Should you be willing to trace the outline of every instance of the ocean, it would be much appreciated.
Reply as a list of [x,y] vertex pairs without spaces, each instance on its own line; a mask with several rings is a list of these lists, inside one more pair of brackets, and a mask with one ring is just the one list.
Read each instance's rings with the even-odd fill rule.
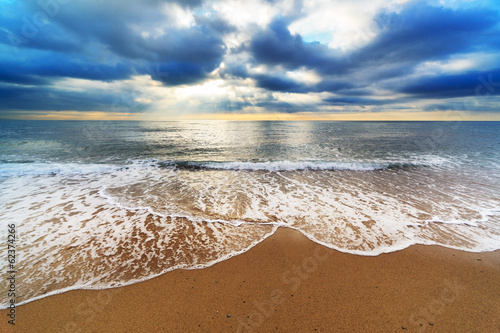
[[[370,256],[401,250],[414,244],[439,245],[460,250],[479,252],[500,249],[500,122],[291,122],[269,121],[257,122],[200,121],[153,122],[105,121],[23,121],[0,120],[0,231],[3,253],[7,253],[9,225],[15,224],[17,303],[21,304],[66,290],[111,288],[143,281],[171,270],[204,268],[248,250],[283,227],[296,229],[313,241],[342,252]],[[7,293],[1,293],[2,309],[8,306]],[[3,273],[9,271],[8,260],[0,264]]]

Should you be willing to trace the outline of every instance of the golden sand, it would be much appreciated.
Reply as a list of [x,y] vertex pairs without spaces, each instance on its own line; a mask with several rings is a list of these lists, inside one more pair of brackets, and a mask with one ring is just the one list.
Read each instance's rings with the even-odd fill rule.
[[17,307],[15,328],[7,323],[8,317],[3,309],[0,331],[29,332],[281,332],[411,332],[417,331],[440,332],[500,332],[500,251],[477,254],[453,250],[437,246],[413,246],[402,251],[371,257],[351,255],[326,248],[309,240],[297,231],[281,228],[275,234],[246,253],[201,270],[177,270],[144,282],[120,288],[104,290],[78,290],[52,296]]

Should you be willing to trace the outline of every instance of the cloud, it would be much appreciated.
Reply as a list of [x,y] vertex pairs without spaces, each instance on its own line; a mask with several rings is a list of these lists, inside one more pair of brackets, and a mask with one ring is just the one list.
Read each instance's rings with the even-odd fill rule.
[[304,85],[300,83],[285,77],[272,76],[268,75],[257,75],[253,77],[256,79],[258,87],[273,91],[298,92],[304,92]]
[[66,77],[105,81],[109,81],[129,78],[134,73],[131,67],[123,63],[119,63],[112,65],[93,63],[84,58],[79,58],[71,59],[61,54],[47,54],[33,53],[38,55],[35,62],[21,63],[12,59],[3,62],[3,66],[0,70],[0,81],[28,84],[47,84],[55,78],[62,78]]
[[386,105],[404,102],[399,99],[378,99],[358,97],[332,97],[330,98],[325,98],[323,101],[330,105],[336,105],[340,106],[345,105],[358,105],[363,106],[382,105]]
[[178,85],[198,82],[207,76],[207,71],[201,66],[197,64],[185,62],[171,61],[169,62],[161,63],[150,65],[145,73],[150,74],[153,80],[160,81],[167,85]]
[[490,9],[453,9],[434,6],[415,1],[406,5],[400,13],[391,13],[383,12],[376,15],[375,20],[378,24],[380,33],[372,42],[355,52],[351,56],[352,61],[359,64],[364,63],[364,66],[379,63],[386,63],[417,62],[434,59],[444,59],[454,54],[487,49],[498,49],[499,43],[490,35],[484,33],[497,25],[499,17],[498,12]]
[[168,85],[184,84],[197,82],[202,80],[211,72],[219,66],[226,51],[226,47],[222,39],[209,28],[196,26],[188,29],[179,29],[156,38],[148,38],[143,40],[144,48],[154,52],[157,62],[152,62],[145,73],[151,74],[151,77]]
[[[322,1],[316,9],[313,3],[289,0],[257,1],[250,6],[234,0],[167,0],[97,1],[28,0],[0,3],[0,90],[0,104],[2,110],[110,110],[117,107],[139,113],[152,108],[182,112],[216,112],[218,107],[225,112],[249,111],[288,112],[362,109],[374,111],[383,108],[400,109],[417,108],[432,111],[454,108],[464,97],[498,97],[500,74],[497,64],[500,57],[500,10],[494,2],[479,4],[461,0],[440,2],[410,1],[402,4],[389,0],[379,0],[372,6],[365,2]],[[330,20],[339,20],[344,13],[353,20],[357,11],[364,11],[353,24],[338,32],[328,28]],[[350,32],[353,40],[364,37],[347,47],[341,42],[349,39]],[[333,6],[339,15],[332,18],[325,7]],[[70,78],[82,86],[64,87]],[[491,101],[482,110],[494,110],[495,101]],[[304,21],[314,25],[316,19],[318,25],[303,30]],[[372,27],[368,30],[356,31],[356,27]],[[83,89],[99,83],[99,88]],[[204,92],[212,88],[216,95]]]
[[317,42],[308,43],[303,41],[300,35],[292,35],[288,28],[289,21],[279,17],[270,23],[268,27],[264,30],[255,34],[250,42],[249,49],[255,60],[260,64],[273,65],[280,65],[290,70],[299,68],[320,69],[327,74],[338,73],[343,71],[342,61],[336,57],[335,52],[327,46]]
[[[263,64],[275,69],[281,67],[288,71],[303,68],[313,69],[323,77],[322,81],[312,87],[303,85],[287,78],[278,72],[275,78],[269,75],[256,77],[259,87],[272,90],[294,92],[336,92],[339,96],[323,99],[328,103],[336,105],[354,104],[359,105],[381,105],[394,103],[394,98],[379,99],[367,98],[352,98],[352,88],[358,88],[357,92],[368,92],[367,87],[378,84],[384,89],[391,88],[394,93],[403,93],[424,98],[463,96],[473,94],[475,88],[478,84],[477,77],[480,73],[457,75],[436,74],[430,77],[419,77],[419,73],[415,71],[418,65],[426,61],[437,60],[445,61],[455,55],[479,51],[485,52],[498,50],[499,44],[497,39],[493,37],[497,31],[498,14],[496,10],[484,8],[453,9],[430,5],[420,2],[410,2],[399,12],[390,12],[384,11],[376,15],[374,19],[379,33],[372,41],[342,57],[337,51],[317,42],[308,43],[298,34],[292,35],[288,27],[290,22],[280,17],[272,21],[267,28],[255,34],[249,44],[249,51],[257,64]],[[407,83],[408,77],[412,77],[412,84]],[[394,79],[389,85],[383,81]]]
[[[80,3],[59,4],[54,0],[56,6],[41,6],[33,0],[16,6],[22,12],[49,18],[49,13],[41,9],[48,7],[52,14],[50,21],[39,24],[28,16],[12,15],[12,8],[3,15],[7,18],[8,23],[0,39],[5,44],[12,43],[13,38],[18,38],[14,46],[20,49],[30,66],[23,75],[37,75],[86,78],[93,80],[106,80],[125,79],[135,72],[139,74],[150,73],[153,78],[170,85],[192,83],[202,80],[217,67],[226,51],[226,47],[220,36],[231,31],[231,27],[219,18],[198,17],[196,26],[180,27],[164,23],[166,18],[162,11],[170,3],[176,3],[186,7],[199,6],[202,1],[131,1],[125,6],[119,1],[110,1],[105,4],[95,1]],[[17,81],[37,83],[37,79],[20,77]],[[38,51],[51,51],[49,55],[40,56]],[[103,61],[120,63],[112,65],[102,63]]]
[[[272,21],[266,29],[255,34],[249,45],[249,50],[257,63],[275,66],[280,65],[288,70],[303,67],[317,70],[321,74],[333,74],[340,75],[363,69],[373,71],[372,79],[382,79],[411,73],[414,66],[423,61],[435,59],[445,59],[454,54],[489,49],[499,49],[500,43],[491,35],[483,33],[494,28],[498,21],[499,17],[497,12],[489,9],[456,10],[440,7],[435,7],[419,2],[412,2],[399,13],[390,13],[384,12],[377,14],[374,20],[378,25],[379,35],[371,42],[350,53],[342,53],[318,42],[305,42],[300,34],[292,35],[287,26],[291,23],[280,17]],[[381,64],[384,68],[378,69]]]
[[126,108],[128,112],[132,112],[142,110],[145,106],[136,102],[123,100],[123,95],[119,94],[112,94],[95,91],[82,92],[61,90],[48,87],[21,87],[0,85],[0,99],[3,101],[0,104],[0,110],[31,110],[54,111],[68,110],[81,111],[89,111],[93,110],[106,111],[116,111],[116,109],[121,109]]
[[500,95],[500,69],[496,69],[486,72],[478,72],[476,71],[468,73],[453,75],[427,76],[413,80],[400,87],[396,88],[399,92],[421,98],[447,98],[473,96],[480,97],[494,95]]
[[17,84],[30,85],[45,85],[51,83],[50,79],[43,77],[26,73],[19,72],[17,66],[10,66],[3,64],[5,65],[0,67],[0,81]]
[[206,27],[215,31],[222,34],[232,33],[237,31],[236,27],[223,19],[220,15],[194,15],[195,20],[197,25]]
[[334,92],[343,91],[347,89],[355,88],[357,86],[353,82],[345,80],[346,79],[342,80],[328,78],[326,79],[325,79],[320,82],[315,86],[314,91],[319,92]]

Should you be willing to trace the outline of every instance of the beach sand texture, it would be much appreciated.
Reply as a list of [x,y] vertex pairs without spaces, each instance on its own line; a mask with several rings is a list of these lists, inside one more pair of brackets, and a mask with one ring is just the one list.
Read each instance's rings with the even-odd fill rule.
[[401,251],[370,257],[342,253],[312,242],[295,230],[280,227],[275,234],[247,252],[207,268],[198,270],[176,270],[147,281],[119,288],[103,290],[78,290],[52,296],[17,307],[15,327],[6,324],[6,310],[1,311],[4,319],[0,327],[7,332],[267,332],[413,332],[417,331],[440,332],[500,332],[500,252],[471,253],[434,246],[416,245]]

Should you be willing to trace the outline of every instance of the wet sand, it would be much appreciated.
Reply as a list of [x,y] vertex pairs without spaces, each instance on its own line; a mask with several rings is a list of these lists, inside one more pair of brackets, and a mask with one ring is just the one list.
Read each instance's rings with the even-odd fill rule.
[[471,253],[434,246],[416,245],[402,251],[371,257],[351,255],[326,248],[309,240],[297,231],[281,228],[275,234],[246,253],[201,270],[177,270],[144,282],[120,288],[104,290],[78,290],[52,296],[17,307],[15,328],[7,323],[6,310],[1,311],[0,332],[238,332],[410,332],[414,331],[443,332],[500,332],[500,251],[484,253]]

